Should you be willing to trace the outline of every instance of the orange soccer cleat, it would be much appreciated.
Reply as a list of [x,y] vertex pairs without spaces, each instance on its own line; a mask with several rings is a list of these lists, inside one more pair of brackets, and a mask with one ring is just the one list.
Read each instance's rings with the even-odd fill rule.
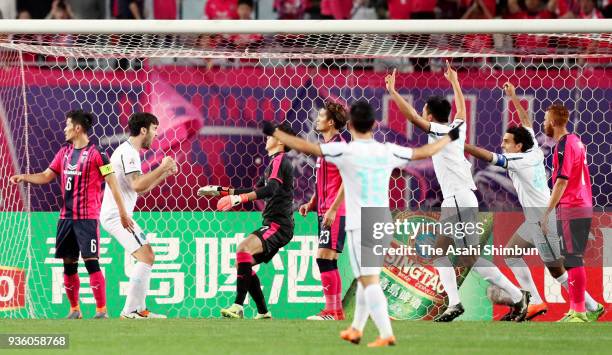
[[378,337],[374,342],[368,343],[368,347],[372,348],[373,347],[381,347],[392,346],[396,345],[396,340],[394,336],[389,336],[391,337],[383,338]]
[[340,337],[344,340],[348,341],[354,344],[359,344],[362,336],[363,334],[362,332],[352,327],[347,328],[347,329],[340,332]]
[[546,313],[548,309],[546,303],[542,302],[544,303],[536,304],[530,304],[528,307],[527,314],[525,318],[527,320],[531,320],[537,317]]

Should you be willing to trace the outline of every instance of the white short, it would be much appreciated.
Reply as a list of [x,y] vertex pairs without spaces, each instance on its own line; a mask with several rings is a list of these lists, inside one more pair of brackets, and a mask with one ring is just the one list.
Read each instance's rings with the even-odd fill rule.
[[102,227],[110,234],[114,236],[117,241],[121,244],[128,253],[132,254],[145,244],[148,244],[145,234],[139,226],[134,222],[134,233],[130,232],[123,227],[119,218],[104,219],[100,221]]
[[[363,276],[379,275],[383,265],[383,260],[381,256],[377,263],[381,266],[375,266],[371,265],[367,266],[362,266],[362,250],[361,229],[354,229],[352,230],[347,230],[347,240],[349,243],[348,247],[350,264],[354,275],[357,278]],[[371,259],[368,263],[369,264],[373,263]]]
[[[458,227],[462,225],[456,223],[472,223],[475,225],[478,220],[478,201],[473,191],[468,189],[466,189],[444,199],[441,205],[441,212],[439,221],[442,223],[451,223],[456,224]],[[479,240],[477,233],[468,234],[458,233],[454,235],[450,235],[458,246],[479,245]]]
[[554,215],[550,215],[548,226],[549,232],[547,236],[544,236],[538,221],[525,221],[518,229],[516,233],[521,239],[534,245],[538,250],[540,258],[545,262],[551,262],[559,259],[561,255],[560,248],[560,240],[556,226],[556,219]]

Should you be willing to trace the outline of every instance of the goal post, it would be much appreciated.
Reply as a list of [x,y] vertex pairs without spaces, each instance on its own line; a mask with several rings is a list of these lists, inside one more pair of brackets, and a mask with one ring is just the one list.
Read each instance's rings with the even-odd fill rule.
[[[144,173],[157,166],[165,154],[176,158],[180,172],[140,199],[134,219],[144,228],[156,254],[148,303],[151,309],[176,317],[214,317],[233,300],[236,278],[233,262],[237,243],[261,224],[261,202],[250,203],[233,212],[214,212],[215,201],[196,197],[197,186],[212,184],[240,187],[252,187],[268,163],[259,126],[262,120],[288,121],[301,137],[318,140],[313,124],[326,99],[348,105],[362,98],[373,104],[379,124],[374,135],[379,140],[415,147],[427,143],[427,135],[407,123],[385,90],[384,75],[398,68],[397,89],[419,112],[430,95],[440,95],[453,102],[453,91],[443,74],[445,59],[457,68],[467,105],[468,142],[496,152],[507,127],[520,122],[514,107],[501,88],[507,80],[515,84],[521,102],[533,118],[536,137],[545,153],[547,174],[551,175],[553,143],[542,132],[543,111],[557,101],[570,108],[570,129],[579,134],[587,148],[596,212],[592,245],[594,262],[588,265],[589,290],[599,302],[612,303],[612,273],[606,251],[612,249],[606,212],[612,200],[611,142],[612,58],[612,20],[265,21],[166,21],[4,20],[0,22],[0,255],[0,318],[61,318],[68,307],[62,284],[62,263],[52,257],[61,194],[57,182],[46,186],[14,186],[7,181],[12,174],[44,171],[63,141],[64,113],[77,107],[94,113],[96,120],[90,138],[110,155],[125,137],[127,118],[135,111],[153,112],[160,120],[159,135],[151,150],[142,153]],[[317,223],[314,213],[305,218],[296,214],[295,238],[269,264],[258,267],[265,295],[276,318],[304,318],[319,311],[323,301],[319,272],[316,265]],[[445,295],[428,260],[419,260],[410,271],[386,269],[383,275],[385,293],[390,301],[390,314],[397,319],[430,319],[444,307]],[[421,161],[394,172],[390,185],[391,209],[409,212],[439,208],[442,196],[430,161]],[[522,220],[514,187],[504,171],[472,159],[472,169],[483,219]],[[101,230],[100,263],[107,280],[107,297],[111,316],[117,316],[124,302],[133,260],[111,236]],[[467,319],[491,319],[499,310],[488,299],[486,281],[460,272]],[[529,265],[543,298],[550,304],[548,320],[558,319],[565,310],[565,293],[535,258]],[[306,202],[314,192],[316,159],[290,152],[295,170],[294,207]],[[86,317],[94,310],[85,267],[80,267],[82,302]],[[345,252],[340,259],[344,293],[350,297],[351,272]],[[482,237],[483,243],[502,243],[502,234],[492,222]],[[519,226],[509,223],[508,231]],[[247,316],[254,311],[248,304]]]

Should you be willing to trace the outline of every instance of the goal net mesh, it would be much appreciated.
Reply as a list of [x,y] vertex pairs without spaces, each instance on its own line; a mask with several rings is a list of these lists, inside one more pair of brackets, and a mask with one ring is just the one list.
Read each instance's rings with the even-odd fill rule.
[[[443,95],[452,102],[452,89],[443,75],[443,62],[448,59],[457,70],[467,103],[468,142],[497,152],[506,127],[519,122],[516,112],[501,88],[508,81],[516,85],[522,104],[534,118],[535,133],[546,155],[546,168],[550,176],[553,142],[542,133],[543,112],[553,103],[560,102],[570,109],[570,130],[578,133],[587,148],[595,205],[603,209],[611,205],[611,129],[610,104],[612,97],[612,38],[609,33],[585,34],[520,34],[506,35],[476,34],[415,35],[371,34],[126,35],[40,34],[1,35],[0,40],[0,226],[0,317],[63,318],[68,307],[62,283],[62,261],[52,258],[61,192],[57,182],[44,186],[10,185],[7,178],[12,174],[44,171],[63,142],[65,112],[79,108],[95,113],[96,119],[90,139],[110,155],[126,137],[127,120],[134,111],[149,111],[160,119],[159,135],[151,150],[142,153],[143,173],[153,169],[166,154],[178,160],[179,173],[139,199],[134,219],[145,230],[156,254],[147,306],[172,317],[218,317],[219,309],[232,303],[236,279],[233,259],[238,241],[260,226],[262,202],[249,203],[232,212],[215,212],[216,199],[196,198],[197,186],[212,184],[239,187],[252,187],[268,163],[264,138],[258,127],[263,120],[288,121],[300,135],[314,141],[320,139],[312,127],[326,99],[348,105],[362,98],[372,103],[378,120],[375,139],[413,147],[427,143],[427,135],[407,123],[387,94],[383,76],[398,68],[397,89],[419,112],[430,95]],[[303,318],[319,311],[324,300],[316,263],[317,221],[313,213],[306,218],[296,215],[295,238],[268,264],[259,267],[264,293],[277,318]],[[397,319],[430,319],[444,308],[445,294],[431,265],[422,260],[409,270],[385,270],[382,283],[390,302],[390,314]],[[390,200],[392,210],[412,211],[440,207],[442,195],[429,159],[393,172]],[[508,212],[507,219],[522,219],[515,191],[505,171],[471,159],[481,211]],[[133,260],[111,236],[101,230],[100,262],[107,279],[107,297],[111,316],[118,316],[123,305]],[[458,270],[467,319],[492,319],[500,309],[489,302],[485,280]],[[315,191],[315,158],[290,152],[295,169],[295,208],[308,200]],[[535,262],[529,264],[543,298],[551,304],[551,317],[561,316],[567,296],[541,265]],[[612,273],[604,262],[589,268],[589,290],[600,302],[612,302]],[[86,316],[92,314],[94,301],[86,271],[80,263],[81,301]],[[595,222],[593,247],[601,257],[607,247],[604,227],[610,220]],[[352,278],[346,254],[339,259],[348,303]],[[495,234],[482,236],[485,243],[495,241]],[[249,305],[247,316],[255,311]]]

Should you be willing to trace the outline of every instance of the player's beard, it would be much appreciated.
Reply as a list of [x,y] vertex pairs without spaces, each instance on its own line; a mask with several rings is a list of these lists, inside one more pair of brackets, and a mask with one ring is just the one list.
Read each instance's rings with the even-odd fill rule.
[[554,135],[554,130],[552,126],[553,125],[545,125],[544,128],[544,133],[549,137],[553,137]]

